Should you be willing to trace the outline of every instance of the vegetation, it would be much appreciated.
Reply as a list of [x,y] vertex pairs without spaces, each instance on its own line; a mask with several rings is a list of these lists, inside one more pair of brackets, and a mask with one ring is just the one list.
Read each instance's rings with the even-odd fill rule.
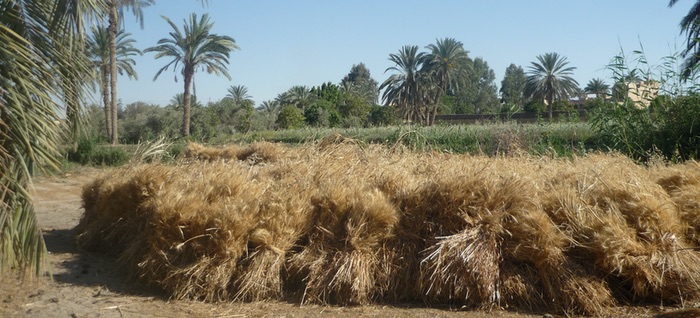
[[209,16],[205,13],[198,21],[195,13],[190,16],[189,24],[185,20],[182,32],[168,17],[163,17],[174,30],[170,33],[171,37],[160,39],[157,46],[148,48],[143,52],[156,52],[155,59],[166,57],[173,59],[159,70],[154,77],[154,82],[162,72],[172,66],[176,74],[181,73],[184,81],[184,90],[183,94],[184,102],[182,129],[182,135],[186,137],[190,135],[191,97],[191,89],[195,73],[199,67],[217,75],[223,75],[229,79],[231,79],[226,66],[231,51],[238,49],[233,38],[210,33],[213,23],[209,20]]
[[[92,28],[92,36],[88,39],[87,46],[87,51],[97,72],[97,80],[102,97],[105,116],[105,126],[107,135],[112,142],[118,136],[111,133],[114,126],[112,122],[116,113],[112,114],[112,104],[110,98],[110,76],[111,72],[110,57],[110,36],[108,33],[108,28],[98,26]],[[134,67],[136,63],[131,57],[135,55],[142,55],[141,51],[134,47],[135,40],[129,38],[130,34],[122,30],[117,33],[115,42],[116,48],[116,69],[119,74],[125,74],[130,78],[139,79]]]
[[572,78],[574,67],[569,67],[566,57],[560,56],[557,52],[546,53],[537,57],[538,62],[533,62],[528,71],[528,75],[525,89],[526,95],[537,101],[544,100],[549,110],[549,119],[552,120],[552,114],[555,101],[566,100],[571,96],[577,92],[578,82]]
[[114,145],[118,142],[118,132],[117,103],[118,99],[117,88],[117,74],[120,73],[118,59],[119,51],[117,41],[118,36],[120,32],[120,21],[123,20],[123,13],[125,9],[130,9],[143,29],[143,8],[154,4],[154,0],[105,0],[106,9],[101,13],[105,13],[108,17],[108,26],[109,64],[109,77],[110,101],[109,110],[111,114],[111,118],[106,122],[112,126],[106,130],[110,132],[110,143]]
[[[58,165],[59,147],[66,132],[77,131],[82,111],[81,94],[86,87],[80,79],[89,77],[91,66],[83,50],[67,50],[68,47],[85,47],[80,34],[84,34],[86,14],[101,9],[99,1],[67,1],[67,5],[61,6],[49,5],[53,1],[28,1],[15,0],[0,2],[0,169],[2,175],[0,185],[0,269],[17,269],[23,273],[40,274],[42,261],[46,251],[43,238],[37,223],[29,190],[32,174],[46,168],[56,169]],[[58,111],[64,112],[70,120],[68,126],[62,121]],[[66,107],[56,101],[64,101]]]

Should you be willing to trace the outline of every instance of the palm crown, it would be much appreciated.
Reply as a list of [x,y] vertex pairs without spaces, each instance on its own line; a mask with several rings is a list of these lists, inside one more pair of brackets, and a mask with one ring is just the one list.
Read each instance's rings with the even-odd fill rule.
[[231,78],[227,70],[228,59],[231,51],[238,49],[234,39],[230,37],[217,35],[210,32],[214,24],[209,19],[209,15],[204,13],[198,21],[197,15],[193,13],[189,19],[189,23],[185,20],[182,32],[168,17],[163,17],[173,30],[170,34],[170,38],[159,39],[157,46],[148,48],[143,52],[156,52],[155,58],[168,57],[172,59],[155,74],[154,81],[158,78],[160,74],[171,66],[176,70],[181,67],[181,74],[184,80],[184,108],[182,134],[189,137],[190,109],[190,92],[195,72],[199,69],[218,75],[223,75],[230,80]]
[[576,67],[569,66],[566,57],[561,56],[557,53],[546,53],[537,57],[538,62],[533,62],[528,70],[528,75],[525,89],[526,95],[534,99],[544,100],[548,104],[550,121],[552,118],[552,108],[554,100],[562,100],[577,93],[578,83],[572,76]]

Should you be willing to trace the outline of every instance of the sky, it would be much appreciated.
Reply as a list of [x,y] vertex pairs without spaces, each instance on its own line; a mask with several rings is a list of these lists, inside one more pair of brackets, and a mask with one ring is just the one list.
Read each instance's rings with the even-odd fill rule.
[[[136,47],[142,50],[155,45],[159,39],[168,37],[172,29],[161,16],[168,16],[180,29],[191,13],[202,14],[208,13],[214,25],[212,33],[233,37],[240,49],[231,53],[228,69],[232,80],[200,71],[195,74],[196,95],[201,102],[215,102],[225,97],[230,86],[244,85],[257,105],[266,100],[271,100],[295,85],[318,86],[326,82],[339,83],[355,64],[364,63],[375,80],[381,83],[393,73],[384,71],[393,65],[387,58],[405,45],[417,45],[425,51],[425,47],[440,38],[451,37],[463,43],[471,58],[481,57],[494,70],[498,87],[508,66],[512,63],[526,70],[538,56],[548,52],[556,52],[566,57],[570,66],[575,66],[574,77],[582,88],[593,78],[600,78],[611,84],[611,72],[604,67],[621,51],[630,57],[635,50],[643,50],[650,66],[660,65],[662,58],[679,51],[685,46],[685,37],[680,33],[679,22],[696,1],[682,0],[669,9],[667,0],[436,0],[429,1],[397,0],[237,0],[209,0],[207,6],[198,0],[157,0],[155,5],[144,9],[144,29],[140,26],[129,12],[125,12],[124,27],[136,41]],[[138,81],[119,76],[118,95],[124,105],[138,101],[164,106],[178,93],[183,93],[183,83],[179,68],[175,73],[171,67],[154,81],[155,73],[170,61],[166,58],[154,59],[155,52],[135,57]]]

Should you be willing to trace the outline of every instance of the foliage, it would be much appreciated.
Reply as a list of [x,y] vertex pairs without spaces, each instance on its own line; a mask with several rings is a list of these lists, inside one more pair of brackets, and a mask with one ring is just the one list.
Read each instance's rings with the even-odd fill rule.
[[370,111],[368,118],[368,124],[371,126],[385,126],[394,125],[398,123],[399,121],[395,111],[393,108],[379,105],[373,105]]
[[218,75],[223,75],[230,80],[231,78],[227,70],[227,66],[231,51],[238,49],[234,39],[228,36],[221,36],[210,32],[214,24],[209,19],[208,13],[203,15],[197,21],[197,15],[193,13],[190,17],[189,22],[184,21],[183,32],[167,17],[163,17],[173,30],[170,34],[171,38],[160,39],[157,46],[148,48],[143,52],[156,52],[155,58],[168,57],[173,59],[156,73],[154,80],[172,65],[177,77],[177,71],[181,65],[180,73],[184,80],[184,106],[182,130],[182,136],[190,136],[190,100],[191,94],[190,90],[194,79],[195,72],[199,69]]
[[595,78],[590,80],[584,89],[585,94],[595,94],[597,99],[598,98],[605,100],[610,88],[603,80],[599,78]]
[[[63,5],[57,5],[56,1],[38,1],[10,0],[0,2],[0,169],[2,176],[0,183],[0,269],[16,269],[21,273],[40,274],[46,250],[34,210],[29,189],[32,177],[37,171],[57,169],[60,155],[58,148],[65,130],[79,126],[82,112],[81,94],[86,88],[84,79],[90,76],[90,64],[83,50],[69,49],[84,46],[83,37],[87,13],[98,11],[103,3],[96,1],[63,1]],[[64,113],[71,122],[67,125],[58,113]]]
[[122,147],[99,145],[97,139],[86,137],[80,139],[75,150],[68,151],[66,155],[68,160],[83,165],[93,165],[116,166],[124,164],[129,160],[130,156]]
[[[613,73],[616,86],[624,87],[617,89],[613,86],[613,94],[617,103],[597,103],[591,116],[591,123],[595,132],[601,136],[602,142],[605,146],[622,152],[640,161],[646,161],[654,157],[661,156],[669,160],[700,159],[698,151],[700,144],[697,137],[698,123],[700,119],[700,97],[694,92],[687,94],[687,86],[694,87],[695,83],[678,81],[682,74],[677,72],[674,61],[677,55],[666,57],[663,64],[657,67],[648,66],[642,49],[633,52],[632,67],[623,52],[614,57],[608,67]],[[635,101],[630,99],[626,93],[627,83],[638,80],[640,75],[651,81],[660,81],[660,91],[667,94]],[[658,69],[660,74],[654,74],[651,69]],[[685,78],[689,81],[694,81],[694,78]]]
[[[686,59],[682,71],[682,77],[687,78],[693,77],[693,75],[696,71],[697,65],[700,64],[700,45],[698,45],[698,40],[700,37],[700,2],[696,2],[680,22],[681,31],[686,33],[686,49],[681,53]],[[669,7],[674,6],[679,0],[669,0]]]
[[511,63],[506,70],[504,77],[501,83],[500,91],[502,100],[505,104],[516,105],[522,107],[524,104],[524,93],[526,81],[525,71],[521,67]]
[[356,65],[353,65],[350,71],[341,81],[340,86],[358,96],[362,96],[366,103],[370,105],[376,103],[378,96],[378,82],[372,78],[370,72],[362,62]]
[[531,66],[529,67],[525,90],[526,96],[532,99],[543,100],[548,105],[549,111],[549,119],[552,120],[553,103],[557,100],[566,100],[577,92],[578,84],[572,76],[576,67],[570,67],[566,57],[561,56],[557,53],[553,52],[537,56],[538,62],[532,62]]
[[495,82],[495,73],[482,58],[478,57],[471,61],[469,61],[471,72],[469,72],[468,79],[464,88],[456,93],[457,99],[455,102],[455,112],[462,114],[470,113],[477,114],[498,113],[500,105],[497,95],[497,88]]
[[[112,137],[112,114],[110,98],[110,86],[109,78],[111,69],[110,66],[110,36],[108,32],[108,28],[103,26],[97,26],[92,28],[92,35],[88,39],[86,47],[87,53],[90,57],[96,72],[98,85],[102,96],[105,118],[105,130],[110,139]],[[143,54],[140,50],[134,47],[135,40],[129,37],[132,35],[121,29],[116,35],[115,43],[116,47],[116,70],[121,75],[125,74],[130,78],[139,79],[134,67],[135,63],[133,56]]]
[[277,117],[276,124],[280,129],[293,129],[302,127],[304,123],[304,116],[301,110],[295,106],[289,105],[283,107]]

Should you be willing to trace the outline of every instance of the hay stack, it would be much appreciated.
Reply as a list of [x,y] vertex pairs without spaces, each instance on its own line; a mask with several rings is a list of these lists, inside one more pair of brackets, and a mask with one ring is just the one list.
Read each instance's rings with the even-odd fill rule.
[[123,267],[147,283],[163,288],[174,297],[215,301],[280,299],[297,294],[303,303],[367,304],[377,301],[422,301],[428,304],[464,305],[473,308],[505,307],[515,309],[597,315],[616,303],[658,302],[665,304],[700,300],[700,253],[696,248],[700,231],[700,173],[696,163],[644,168],[620,156],[596,155],[568,160],[527,157],[488,157],[434,153],[415,153],[402,148],[367,145],[335,136],[315,145],[286,150],[275,144],[259,143],[243,148],[211,149],[192,143],[188,156],[200,159],[174,165],[152,164],[117,170],[85,186],[83,194],[85,213],[77,229],[80,247],[117,254]]
[[314,227],[306,238],[307,244],[302,251],[290,258],[291,275],[301,276],[305,286],[303,302],[314,302],[348,304],[368,304],[384,292],[377,289],[377,281],[385,280],[385,275],[379,262],[384,243],[393,235],[393,228],[398,219],[398,213],[382,192],[373,189],[359,188],[340,184],[321,191],[312,198]]

